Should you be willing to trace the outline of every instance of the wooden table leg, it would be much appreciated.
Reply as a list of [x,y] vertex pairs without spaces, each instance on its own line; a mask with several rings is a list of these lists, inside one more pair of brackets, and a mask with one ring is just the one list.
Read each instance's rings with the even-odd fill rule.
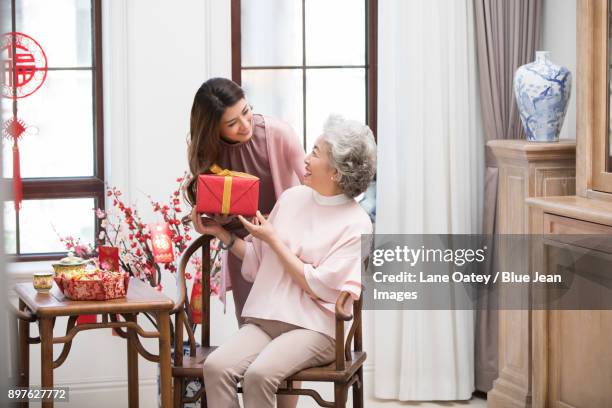
[[[129,408],[138,408],[139,404],[139,395],[138,352],[135,343],[135,337],[137,334],[135,330],[127,328],[128,339],[127,337],[127,351],[128,373],[128,394]],[[136,322],[137,320],[135,315],[125,315],[126,321]]]
[[[18,352],[19,354],[18,380],[18,387],[29,388],[29,362],[30,360],[28,339],[30,335],[30,322],[19,319],[18,322],[19,348]],[[27,400],[18,405],[22,408],[27,408],[30,406]],[[25,304],[20,298],[19,303],[19,310],[23,310],[25,308]]]
[[169,315],[167,311],[157,313],[157,318],[158,328],[160,335],[159,341],[160,371],[161,395],[161,408],[171,408],[173,404],[171,362],[170,339],[170,334]]
[[[39,327],[41,343],[41,388],[53,388],[53,318],[41,317]],[[52,400],[42,401],[42,408],[53,408],[54,404]]]

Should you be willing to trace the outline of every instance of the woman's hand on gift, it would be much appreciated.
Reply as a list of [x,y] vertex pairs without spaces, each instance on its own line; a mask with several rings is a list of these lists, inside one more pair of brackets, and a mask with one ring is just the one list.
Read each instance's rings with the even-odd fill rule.
[[247,231],[253,236],[269,244],[273,241],[277,239],[277,234],[275,229],[273,225],[257,210],[256,216],[250,221],[243,217],[239,215],[238,217]]
[[229,223],[235,219],[235,215],[219,214],[209,214],[208,216],[213,219],[221,225],[223,226]]
[[195,230],[199,233],[203,235],[212,235],[218,238],[222,235],[227,232],[222,226],[221,224],[214,219],[208,217],[204,218],[198,213],[197,213],[195,207],[191,213],[191,217],[193,224]]

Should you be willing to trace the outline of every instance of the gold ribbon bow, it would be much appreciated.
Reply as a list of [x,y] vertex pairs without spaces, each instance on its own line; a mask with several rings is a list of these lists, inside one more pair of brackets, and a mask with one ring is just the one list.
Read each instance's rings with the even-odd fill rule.
[[210,167],[210,171],[216,175],[220,176],[224,176],[224,188],[223,193],[221,213],[224,214],[229,214],[231,201],[231,197],[232,183],[233,177],[238,177],[256,180],[260,178],[247,173],[234,171],[222,168],[216,164],[214,164]]

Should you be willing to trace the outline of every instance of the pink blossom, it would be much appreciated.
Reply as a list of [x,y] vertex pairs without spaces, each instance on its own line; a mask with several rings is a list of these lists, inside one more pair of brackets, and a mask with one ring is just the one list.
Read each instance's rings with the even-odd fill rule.
[[106,213],[102,210],[99,208],[97,209],[96,210],[96,214],[97,218],[102,219],[106,217]]
[[79,257],[84,257],[82,256],[87,255],[88,251],[87,247],[84,245],[77,245],[74,247],[75,253],[75,255]]

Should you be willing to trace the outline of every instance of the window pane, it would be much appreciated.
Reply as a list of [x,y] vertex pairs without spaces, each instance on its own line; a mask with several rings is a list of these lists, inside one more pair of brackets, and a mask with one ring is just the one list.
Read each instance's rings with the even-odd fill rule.
[[9,254],[16,254],[16,217],[15,213],[14,204],[12,201],[4,201],[4,217],[3,221],[4,225],[4,240],[5,252]]
[[0,4],[0,26],[2,29],[2,33],[9,32],[11,31],[11,1],[2,1]]
[[288,122],[293,128],[301,142],[303,138],[303,105],[302,70],[296,69],[284,69],[282,70],[242,70],[242,86],[246,94],[249,101],[253,106],[255,112],[275,117]]
[[[50,71],[45,84],[34,94],[18,101],[18,115],[30,128],[19,143],[20,151],[21,174],[23,178],[44,177],[93,176],[94,159],[93,146],[92,71]],[[4,177],[12,177],[12,147],[10,143],[4,143]]]
[[241,22],[242,66],[291,66],[302,65],[302,0],[259,0],[255,1],[241,1]]
[[[13,116],[12,111],[12,99],[6,98],[0,96],[0,104],[2,112],[2,120],[5,122],[10,118]],[[3,139],[3,143],[5,144],[9,143],[9,139]]]
[[365,0],[305,0],[306,20],[306,65],[365,65]]
[[310,151],[316,139],[322,132],[324,122],[331,113],[341,114],[348,119],[353,119],[365,123],[366,119],[365,84],[365,69],[357,68],[343,69],[308,69],[306,82],[307,86],[306,96],[307,100],[307,141],[306,152]]
[[70,236],[81,238],[82,243],[95,243],[95,217],[93,209],[95,204],[93,198],[80,198],[76,199],[24,200],[20,214],[20,237],[21,253],[25,254],[30,253],[64,252],[65,248],[59,240],[54,228],[62,236]]
[[16,30],[32,37],[40,44],[46,54],[49,67],[59,67],[92,66],[92,45],[91,0],[16,0]]

